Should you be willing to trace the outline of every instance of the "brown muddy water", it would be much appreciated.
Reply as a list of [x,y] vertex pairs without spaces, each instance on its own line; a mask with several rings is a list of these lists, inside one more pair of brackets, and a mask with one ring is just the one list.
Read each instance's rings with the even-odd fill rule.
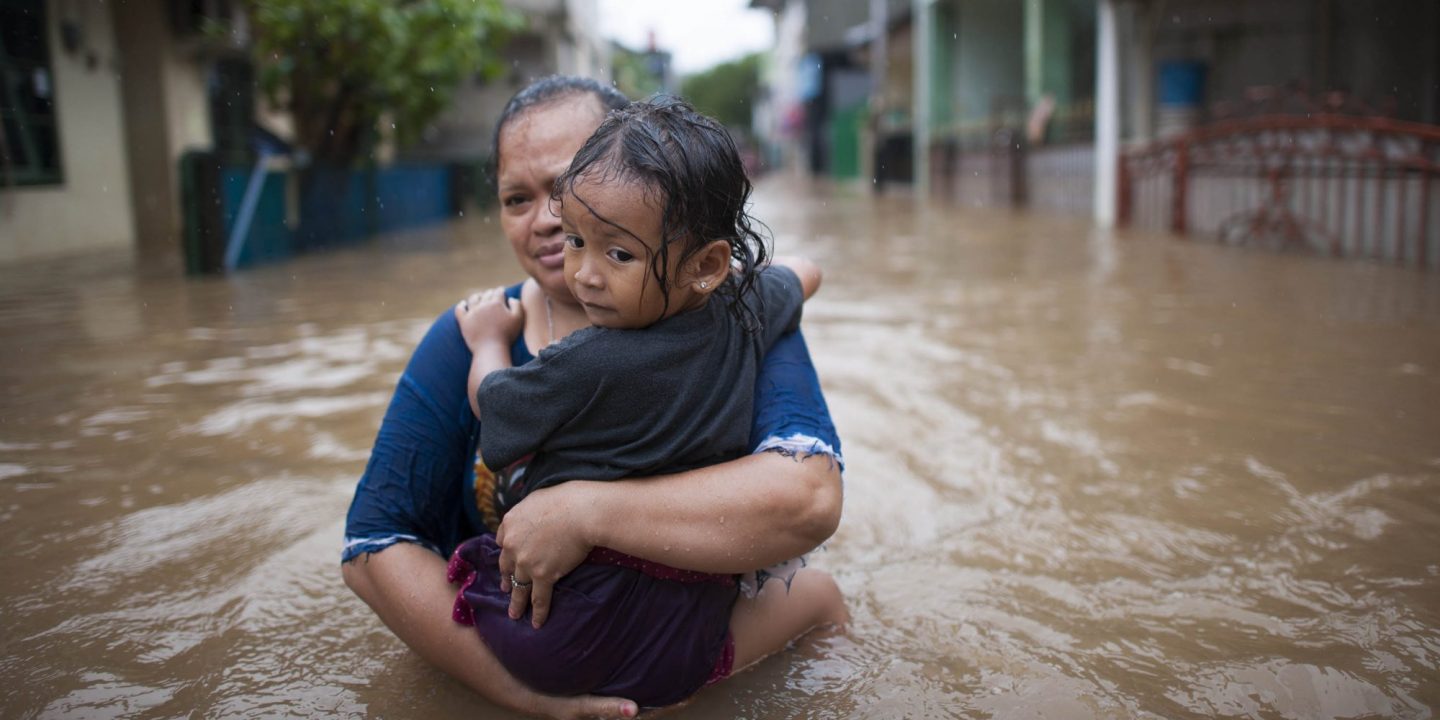
[[[856,617],[846,636],[806,642],[701,695],[680,717],[1225,717],[1284,718],[1432,717],[1440,696],[1440,274],[1149,237],[1100,234],[1073,220],[917,207],[911,200],[765,183],[759,214],[773,226],[780,251],[812,254],[827,268],[826,286],[806,310],[805,329],[842,436],[848,465],[844,522],[815,562],[836,574]],[[337,565],[345,509],[397,375],[430,320],[468,289],[512,281],[520,274],[494,223],[472,219],[221,279],[151,278],[117,254],[0,267],[0,672],[4,717],[504,716],[411,655],[342,584]]]

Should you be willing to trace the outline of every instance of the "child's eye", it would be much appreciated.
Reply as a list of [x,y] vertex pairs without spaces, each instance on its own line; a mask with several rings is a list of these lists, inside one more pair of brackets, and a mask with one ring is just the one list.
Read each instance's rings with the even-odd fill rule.
[[618,249],[612,249],[609,253],[610,257],[618,262],[628,262],[634,259],[635,256],[623,250],[616,248]]
[[574,249],[580,249],[584,247],[584,240],[578,236],[574,235],[567,235],[565,238],[566,245]]
[[513,195],[505,197],[502,201],[502,204],[506,207],[514,207],[527,202],[528,198],[522,195]]

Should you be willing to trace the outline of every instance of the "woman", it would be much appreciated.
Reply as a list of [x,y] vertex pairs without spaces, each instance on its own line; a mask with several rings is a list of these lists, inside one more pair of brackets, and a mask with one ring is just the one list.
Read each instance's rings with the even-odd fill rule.
[[[598,545],[671,566],[711,573],[742,573],[808,552],[832,533],[839,520],[841,496],[837,443],[803,340],[796,334],[780,341],[769,354],[756,387],[755,455],[712,467],[664,477],[601,483],[578,480],[534,492],[508,512],[495,532],[502,548],[501,575],[519,581],[509,589],[517,616],[528,604],[537,627],[547,619],[552,586]],[[633,702],[615,698],[557,698],[536,694],[506,673],[471,629],[449,620],[455,590],[445,580],[445,556],[487,523],[481,508],[495,499],[471,471],[478,430],[463,393],[471,359],[453,314],[447,309],[423,339],[402,376],[348,515],[343,570],[346,583],[417,653],[495,703],[525,712],[555,717],[633,717]],[[625,105],[626,99],[611,88],[576,78],[545,78],[518,94],[503,111],[495,136],[501,225],[529,279],[517,291],[527,320],[513,353],[518,364],[549,343],[587,325],[583,310],[569,293],[563,280],[563,235],[548,198],[554,182],[609,109]],[[788,584],[770,583],[759,592],[839,594],[828,574],[801,569]],[[601,524],[595,518],[628,516],[633,522]],[[844,620],[841,614],[812,618],[811,625]],[[757,614],[742,621],[766,623],[774,618]],[[751,649],[760,656],[781,649]]]

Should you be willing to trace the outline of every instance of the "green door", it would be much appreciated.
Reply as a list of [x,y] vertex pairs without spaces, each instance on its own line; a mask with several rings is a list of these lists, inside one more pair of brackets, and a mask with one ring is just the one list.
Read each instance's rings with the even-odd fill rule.
[[860,176],[860,131],[868,110],[868,104],[863,101],[848,108],[837,111],[830,124],[829,138],[831,154],[830,173],[834,179],[854,179]]

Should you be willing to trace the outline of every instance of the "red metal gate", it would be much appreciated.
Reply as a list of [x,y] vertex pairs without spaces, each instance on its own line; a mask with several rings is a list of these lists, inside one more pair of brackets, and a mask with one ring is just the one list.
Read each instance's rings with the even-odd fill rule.
[[1217,123],[1121,156],[1119,223],[1138,228],[1217,237],[1224,243],[1260,245],[1279,249],[1300,248],[1332,255],[1373,258],[1426,267],[1440,267],[1440,183],[1434,182],[1440,171],[1440,127],[1385,119],[1330,115],[1261,117]]

